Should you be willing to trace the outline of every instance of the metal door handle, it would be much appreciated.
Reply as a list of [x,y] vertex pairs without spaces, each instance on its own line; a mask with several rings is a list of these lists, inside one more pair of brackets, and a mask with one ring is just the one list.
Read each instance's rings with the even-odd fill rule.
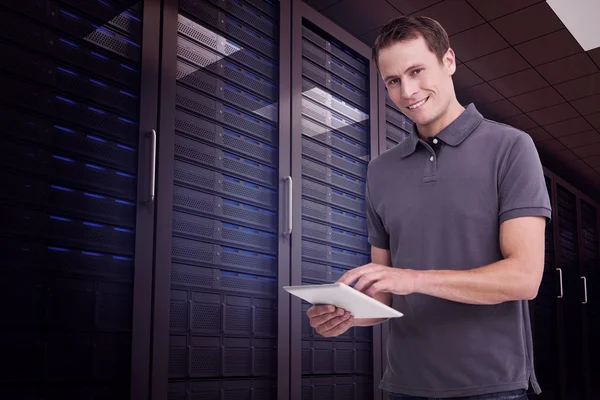
[[587,289],[587,280],[585,276],[584,276],[580,278],[583,280],[584,284],[584,302],[583,300],[582,304],[587,304],[588,300]]
[[563,298],[563,284],[562,273],[562,269],[560,268],[556,268],[557,271],[559,271],[559,275],[560,291],[560,295],[557,297],[559,298]]
[[151,151],[150,174],[149,197],[146,203],[150,203],[154,202],[155,196],[155,192],[156,170],[155,172],[156,164],[156,144],[157,136],[156,132],[153,128],[149,133],[151,141]]
[[287,184],[288,207],[287,212],[287,224],[285,232],[284,230],[284,235],[287,236],[291,235],[292,231],[293,217],[293,212],[292,208],[293,204],[293,181],[291,176],[288,176],[283,179]]

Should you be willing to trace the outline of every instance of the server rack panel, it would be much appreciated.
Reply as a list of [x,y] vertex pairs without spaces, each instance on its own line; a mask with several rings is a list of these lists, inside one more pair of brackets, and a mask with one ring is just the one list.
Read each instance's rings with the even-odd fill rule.
[[317,262],[333,263],[334,265],[351,268],[368,263],[370,258],[367,254],[357,252],[339,247],[336,247],[307,240],[302,240],[302,247],[303,259],[307,261]]
[[[368,84],[369,63],[339,41],[305,20],[302,29],[303,39],[295,41],[302,46],[297,50],[302,66],[302,74],[297,81],[301,95],[297,104],[298,122],[302,135],[295,142],[301,152],[297,165],[301,168],[301,185],[299,231],[301,273],[300,278],[301,283],[316,283],[331,282],[334,276],[339,278],[344,272],[368,262],[370,250],[366,234],[366,217],[364,203],[367,166],[371,156],[371,144],[370,97],[367,91]],[[354,328],[335,338],[326,338],[318,334],[310,325],[306,313],[310,305],[301,301],[300,316],[291,316],[300,319],[298,340],[294,345],[300,347],[295,354],[301,359],[298,370],[306,383],[320,375],[334,380],[337,374],[347,374],[349,379],[364,374],[372,381],[373,367],[373,338],[371,329]],[[312,394],[310,385],[301,385],[301,398],[309,398]],[[369,399],[372,395],[372,388],[369,389]]]
[[304,26],[302,30],[302,36],[313,43],[326,52],[336,57],[357,71],[365,75],[368,75],[369,65],[368,61],[364,59],[364,57],[359,56],[342,43],[332,38],[325,38],[316,31],[317,27],[310,27]]
[[79,99],[43,88],[16,78],[12,78],[4,73],[0,78],[0,89],[4,93],[10,93],[11,97],[3,98],[3,102],[11,107],[20,108],[34,115],[38,113],[55,120],[59,125],[66,127],[59,122],[67,123],[66,129],[76,129],[80,127],[92,133],[98,132],[114,138],[130,146],[135,146],[137,142],[137,123],[120,115],[101,108],[88,105]]
[[197,398],[201,399],[208,398],[217,398],[221,397],[234,399],[247,397],[252,394],[256,399],[273,400],[277,400],[277,382],[273,379],[265,379],[258,378],[254,379],[216,380],[210,380],[182,382],[174,382],[169,384],[167,400],[186,400],[190,398]]
[[272,144],[276,133],[276,125],[261,119],[232,107],[226,103],[218,101],[178,85],[176,97],[177,105],[188,112],[207,118],[212,119],[217,122],[251,135],[258,137],[267,143]]
[[5,40],[15,43],[24,48],[40,52],[66,64],[97,75],[108,81],[112,81],[128,87],[135,94],[140,85],[140,70],[135,60],[123,59],[124,53],[113,48],[99,47],[96,42],[83,37],[75,37],[56,31],[34,22],[19,14],[4,10],[0,10],[0,17],[3,22],[3,27],[0,31],[0,36]]
[[361,143],[366,144],[368,143],[368,132],[363,126],[355,121],[345,117],[339,113],[327,109],[323,106],[303,96],[302,101],[302,111],[303,115],[315,121],[320,123],[333,130],[337,131],[353,138]]
[[40,117],[10,108],[4,108],[0,113],[0,121],[5,128],[4,136],[9,137],[16,142],[31,143],[38,147],[57,151],[68,157],[84,157],[101,165],[114,168],[125,172],[135,174],[137,167],[137,149],[119,142],[118,138],[111,137],[100,132],[91,132],[87,129],[69,128],[62,124],[51,121],[49,117]]
[[314,121],[304,117],[301,122],[303,136],[307,137],[325,144],[332,148],[336,149],[347,154],[364,161],[368,161],[369,157],[368,148],[359,141],[324,126]]
[[[357,88],[364,91],[368,89],[368,83],[365,75],[355,70],[340,60],[330,55],[307,40],[303,40],[302,45],[302,55],[309,60],[321,68],[335,74]],[[308,77],[314,76],[317,71],[311,68],[303,69],[303,73]]]
[[179,136],[192,138],[206,143],[213,144],[222,149],[233,151],[245,157],[248,157],[258,162],[262,162],[272,167],[276,165],[277,161],[276,157],[277,153],[274,147],[228,128],[201,118],[199,118],[178,110],[175,117],[175,127]]
[[[256,16],[247,12],[253,8],[241,5],[236,8],[230,7],[229,12],[223,12],[209,4],[203,1],[182,0],[179,5],[181,10],[186,12],[201,20],[206,27],[210,29],[215,29],[252,48],[257,51],[262,53],[272,59],[276,59],[276,42],[272,39],[272,35],[263,35],[263,33],[256,30],[256,25],[252,25],[252,22],[257,22],[261,25],[268,25],[268,23],[262,24],[259,22],[270,21],[266,18],[258,22]],[[245,16],[250,15],[250,19],[239,19],[240,16]],[[245,15],[240,15],[243,9]]]
[[365,200],[349,193],[336,189],[336,188],[324,185],[318,182],[306,179],[302,183],[302,189],[303,195],[308,199],[318,200],[327,204],[353,212],[361,214],[365,212]]
[[48,57],[31,53],[18,47],[0,42],[0,52],[11,55],[0,60],[0,67],[13,74],[33,80],[37,83],[47,86],[64,93],[68,96],[74,96],[83,99],[91,105],[95,104],[112,111],[123,113],[126,118],[136,118],[139,99],[136,95],[126,91],[110,83],[103,82],[101,78],[78,71],[63,63],[55,61]]
[[[534,363],[537,379],[549,399],[559,398],[559,376],[558,372],[559,359],[558,354],[559,344],[557,330],[559,325],[558,318],[558,308],[559,284],[557,280],[558,274],[556,270],[556,250],[554,246],[554,226],[557,222],[553,219],[546,227],[545,234],[545,248],[544,271],[537,298],[531,302],[531,308],[534,351]],[[552,181],[549,177],[545,177],[546,186],[551,200],[554,194]]]
[[304,199],[302,203],[302,211],[305,216],[319,222],[325,222],[330,225],[335,225],[340,228],[350,230],[360,234],[366,235],[367,231],[366,218],[362,216],[351,213],[326,205],[317,203],[307,199]]
[[130,395],[134,262],[138,208],[137,204],[141,41],[141,7],[107,2],[11,1],[4,1],[0,14],[0,50],[9,56],[0,61],[1,145],[7,154],[0,163],[0,176],[12,188],[0,195],[0,247],[4,256],[0,264],[3,304],[19,304],[19,308],[5,307],[1,310],[5,351],[0,364],[2,387],[0,396],[18,398],[126,398]]
[[343,81],[333,74],[307,59],[303,59],[302,69],[303,75],[312,81],[330,90],[334,93],[347,99],[348,100],[364,109],[368,108],[368,96],[362,91]]
[[266,79],[256,74],[257,71],[250,71],[251,66],[231,62],[229,58],[224,58],[223,56],[179,35],[177,39],[177,56],[181,59],[196,67],[205,71],[209,71],[220,77],[228,79],[233,82],[267,98],[272,101],[276,98],[277,94],[275,85],[268,80],[272,78]]
[[177,66],[177,80],[198,91],[201,91],[207,94],[234,104],[247,112],[254,113],[273,122],[277,123],[277,109],[268,101],[263,100],[250,93],[240,88],[222,81],[182,61],[178,61]]
[[350,157],[334,148],[329,148],[324,146],[305,137],[302,139],[302,145],[303,153],[314,159],[330,166],[338,169],[343,172],[352,174],[359,178],[365,179],[366,177],[367,163]]
[[266,52],[270,54],[259,55],[258,53],[248,49],[238,40],[224,37],[182,15],[179,15],[178,22],[178,29],[180,34],[207,47],[209,49],[217,52],[228,59],[233,60],[241,65],[247,66],[269,79],[275,79],[277,75],[277,71],[276,64],[272,61],[276,59],[276,54],[274,48]]
[[413,124],[405,115],[398,111],[388,106],[386,109],[386,116],[387,122],[391,125],[400,129],[407,133],[411,133]]
[[91,252],[79,249],[63,247],[57,247],[33,241],[29,238],[0,238],[0,248],[5,256],[0,262],[0,267],[5,271],[30,271],[35,274],[41,273],[50,275],[81,278],[103,278],[111,282],[128,282],[132,279],[133,267],[133,257],[113,255],[109,253]]
[[172,247],[172,257],[174,262],[200,266],[219,266],[226,270],[244,273],[259,274],[263,276],[271,277],[276,276],[276,257],[272,255],[226,246],[221,246],[217,244],[197,241],[178,237],[174,237]]
[[190,163],[209,167],[223,172],[227,172],[249,181],[254,181],[258,184],[269,187],[274,187],[276,183],[275,169],[258,163],[254,161],[240,157],[232,153],[199,143],[194,140],[178,137],[175,143],[175,153],[177,158]]
[[355,400],[370,398],[372,394],[373,378],[362,375],[345,376],[341,375],[339,376],[322,376],[304,377],[302,380],[302,387],[303,399],[310,400],[344,399]]
[[345,101],[334,94],[331,94],[316,85],[311,81],[304,79],[302,87],[303,95],[328,108],[333,111],[340,113],[342,115],[351,119],[355,122],[365,126],[368,118],[367,114],[362,111],[351,103]]
[[[139,30],[132,29],[122,34],[118,32],[105,21],[90,20],[90,17],[85,17],[77,11],[62,7],[59,3],[49,0],[36,1],[30,0],[21,1],[7,0],[3,4],[10,9],[34,19],[41,24],[73,37],[83,40],[123,56],[131,61],[140,60],[141,52]],[[135,18],[126,14],[120,14],[125,18]],[[96,22],[103,23],[100,27]]]
[[576,194],[564,184],[556,183],[556,202],[558,221],[557,251],[559,267],[561,269],[563,290],[562,307],[564,343],[565,347],[565,389],[568,398],[580,398],[583,393],[583,368],[582,319],[582,292],[581,275],[579,269],[579,255],[577,240],[578,223],[577,200]]
[[183,211],[189,214],[194,214],[207,217],[217,217],[221,220],[241,224],[245,226],[251,226],[273,233],[276,226],[276,213],[272,211],[259,208],[244,203],[231,200],[218,196],[195,191],[175,185],[173,198],[174,210]]
[[208,191],[212,193],[222,194],[233,200],[248,202],[259,207],[263,207],[272,210],[277,209],[275,208],[277,192],[276,191],[253,183],[238,179],[228,174],[224,174],[175,160],[174,181],[179,185],[201,191]]
[[162,231],[170,244],[170,251],[162,259],[170,261],[170,283],[161,287],[161,298],[168,300],[168,312],[156,316],[165,340],[162,351],[169,368],[161,367],[161,388],[168,384],[169,398],[223,394],[267,399],[276,389],[278,312],[277,286],[278,262],[278,169],[279,165],[278,4],[262,1],[206,0],[186,0],[177,2],[178,11],[168,17],[164,46],[178,45],[162,58],[175,69],[163,83],[174,96],[174,103],[163,99],[164,119],[175,128],[162,165],[173,165],[173,170],[159,172],[166,176],[171,175],[173,181],[163,180],[162,190],[173,199],[158,207],[159,219],[164,215],[170,226]]

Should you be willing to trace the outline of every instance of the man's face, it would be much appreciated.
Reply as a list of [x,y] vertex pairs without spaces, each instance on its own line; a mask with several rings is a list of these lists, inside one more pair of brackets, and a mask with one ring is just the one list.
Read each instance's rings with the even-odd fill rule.
[[441,64],[434,53],[430,51],[425,40],[420,35],[419,38],[402,42],[398,42],[381,50],[378,59],[379,69],[392,100],[407,116],[419,126],[428,126],[439,119],[447,109],[453,96],[453,87],[451,77],[455,70],[454,54],[451,49],[447,52]]

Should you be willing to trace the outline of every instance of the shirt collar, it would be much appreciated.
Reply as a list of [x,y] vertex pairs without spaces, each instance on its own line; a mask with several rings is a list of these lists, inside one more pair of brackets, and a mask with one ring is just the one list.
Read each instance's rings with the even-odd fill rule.
[[[474,104],[471,103],[466,107],[464,112],[460,115],[452,122],[435,136],[443,142],[452,146],[457,146],[467,138],[471,132],[473,132],[483,119],[483,117],[476,108]],[[415,152],[417,145],[421,140],[418,134],[416,124],[413,124],[413,128],[411,134],[403,142],[401,155],[403,158],[408,156]]]

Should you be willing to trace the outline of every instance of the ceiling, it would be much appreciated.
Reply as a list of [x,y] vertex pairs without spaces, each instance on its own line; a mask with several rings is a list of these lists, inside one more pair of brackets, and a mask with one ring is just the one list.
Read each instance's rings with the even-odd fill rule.
[[394,16],[405,15],[424,15],[438,20],[447,31],[459,62],[454,79],[458,100],[463,104],[474,103],[485,117],[517,127],[528,133],[535,142],[544,165],[592,197],[600,200],[600,48],[585,52],[546,1],[533,0],[305,0],[308,4],[369,45],[373,43],[381,26]]

